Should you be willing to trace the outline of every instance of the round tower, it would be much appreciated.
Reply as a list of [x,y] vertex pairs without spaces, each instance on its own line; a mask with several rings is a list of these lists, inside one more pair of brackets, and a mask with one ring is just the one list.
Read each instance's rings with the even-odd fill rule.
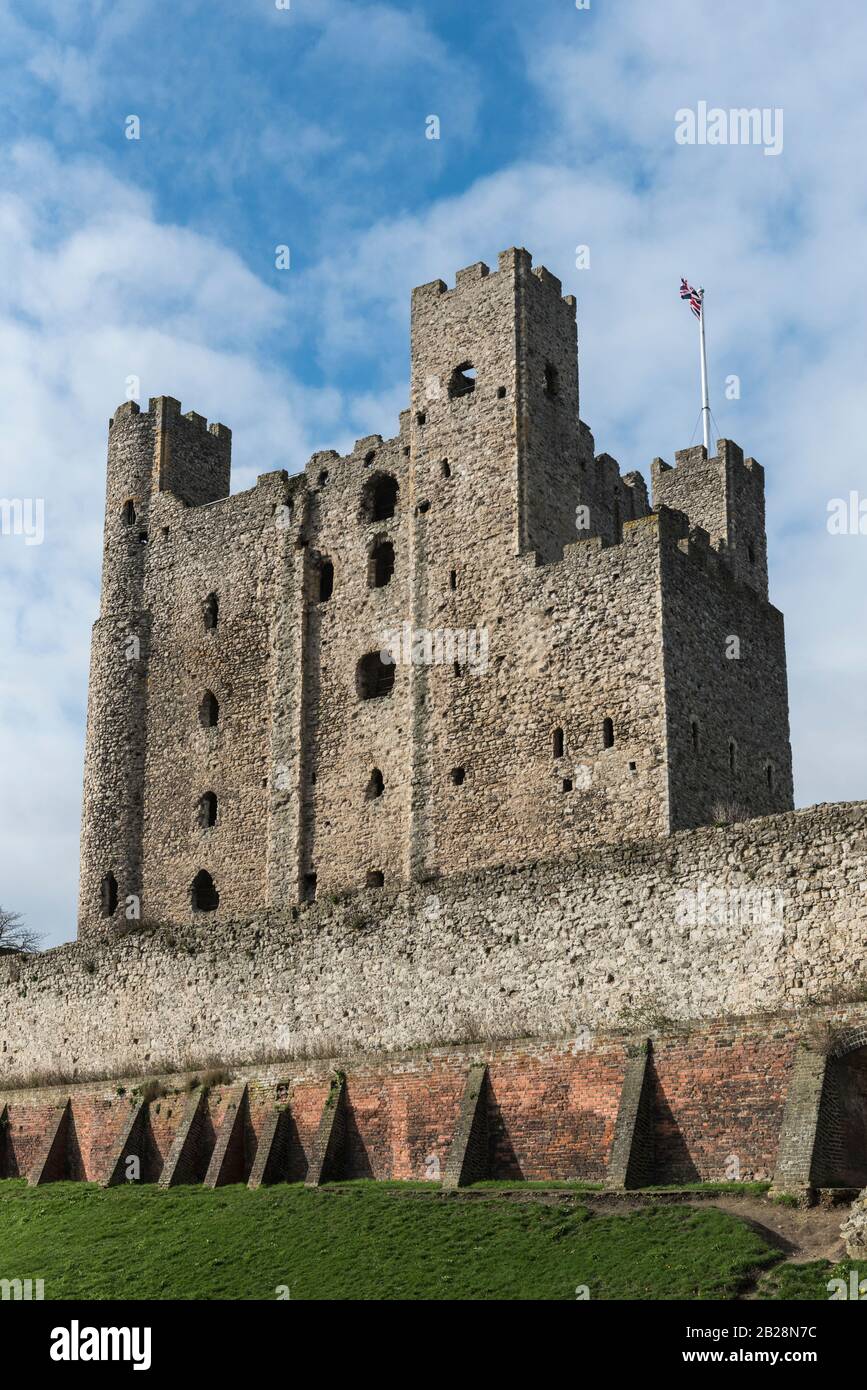
[[148,516],[155,460],[156,418],[152,412],[142,413],[134,401],[121,405],[109,425],[101,606],[92,637],[82,815],[79,908],[79,932],[99,929],[138,915],[141,892],[141,838],[146,726],[147,657],[150,624],[144,596],[145,559],[148,542]]

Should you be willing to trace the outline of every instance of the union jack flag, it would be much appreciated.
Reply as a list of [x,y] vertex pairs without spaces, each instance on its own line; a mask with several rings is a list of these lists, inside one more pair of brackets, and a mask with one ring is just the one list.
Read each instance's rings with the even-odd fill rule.
[[701,318],[702,299],[701,293],[690,286],[683,277],[681,281],[680,295],[681,299],[689,301],[692,312],[696,317]]

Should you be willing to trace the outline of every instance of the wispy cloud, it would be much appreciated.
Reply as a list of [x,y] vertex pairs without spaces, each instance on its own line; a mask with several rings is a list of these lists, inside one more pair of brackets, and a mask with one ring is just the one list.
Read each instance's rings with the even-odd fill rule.
[[[579,11],[563,3],[506,1],[484,17],[455,4],[427,8],[330,0],[279,11],[265,0],[184,0],[167,14],[155,49],[148,8],[135,3],[0,2],[0,45],[7,102],[0,123],[0,456],[3,494],[46,498],[46,543],[38,548],[0,539],[0,629],[7,658],[0,684],[0,752],[9,785],[0,801],[0,896],[56,938],[73,934],[82,731],[90,621],[97,613],[106,420],[135,375],[143,397],[166,392],[234,429],[237,488],[268,467],[298,468],[314,447],[346,447],[357,434],[393,431],[406,395],[409,288],[524,243],[578,295],[583,417],[626,470],[689,443],[698,417],[694,327],[675,294],[680,274],[707,286],[713,407],[720,427],[767,466],[773,597],[787,614],[797,789],[800,802],[862,796],[865,780],[864,538],[827,535],[826,501],[864,485],[867,276],[860,263],[865,201],[857,176],[867,104],[861,71],[867,16],[853,0],[800,16],[780,0],[732,14],[681,0],[662,8],[637,1]],[[676,145],[675,110],[701,102],[784,109],[785,149],[775,160],[752,148]],[[274,246],[292,243],[293,271],[275,272]],[[127,113],[142,115],[142,141],[123,139]],[[442,116],[441,141],[424,140],[424,117]],[[590,269],[576,269],[575,246],[590,246]],[[723,384],[736,374],[741,397],[727,400]]]

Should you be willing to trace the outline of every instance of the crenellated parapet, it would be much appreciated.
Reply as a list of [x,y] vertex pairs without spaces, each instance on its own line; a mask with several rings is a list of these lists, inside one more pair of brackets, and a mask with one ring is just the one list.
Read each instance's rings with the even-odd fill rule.
[[782,617],[767,601],[763,470],[730,442],[678,452],[674,468],[654,460],[652,509],[643,477],[600,449],[580,416],[575,298],[523,248],[510,248],[492,270],[480,261],[412,291],[410,399],[395,436],[361,435],[346,454],[324,448],[230,496],[231,432],[166,396],[118,406],[109,427],[102,613],[94,633],[82,833],[81,928],[117,928],[134,897],[144,919],[222,924],[245,912],[291,909],[327,894],[436,881],[478,866],[515,865],[650,834],[791,808],[792,789]]
[[666,505],[685,513],[693,525],[701,526],[707,533],[711,544],[723,557],[736,579],[768,598],[767,547],[765,522],[764,471],[754,458],[746,458],[738,445],[729,440],[718,440],[716,455],[709,458],[703,445],[676,452],[674,468],[658,458],[652,460],[651,473],[654,506]]

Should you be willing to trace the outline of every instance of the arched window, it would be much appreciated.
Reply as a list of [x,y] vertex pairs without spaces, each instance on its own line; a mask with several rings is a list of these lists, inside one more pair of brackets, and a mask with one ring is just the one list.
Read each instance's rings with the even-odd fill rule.
[[122,511],[122,518],[125,525],[132,526],[136,520],[136,511],[134,501],[130,499],[125,502]]
[[203,619],[205,630],[215,630],[218,624],[219,602],[216,592],[211,592],[203,602]]
[[191,885],[191,904],[194,911],[215,911],[219,904],[219,896],[212,877],[205,869],[198,871]]
[[114,875],[110,870],[103,878],[100,891],[101,913],[102,917],[112,917],[117,908],[118,902],[118,885]]
[[395,564],[395,554],[393,544],[387,540],[376,541],[371,549],[368,561],[368,588],[379,588],[387,586],[393,576]]
[[217,796],[212,792],[207,792],[200,798],[198,810],[199,827],[208,828],[215,826],[217,821]]
[[559,374],[557,369],[552,363],[546,362],[544,370],[544,394],[550,398],[556,397],[559,391]]
[[206,690],[199,707],[199,719],[202,727],[216,727],[219,721],[219,704],[214,694]]
[[552,742],[552,756],[556,759],[564,756],[564,732],[562,728],[557,728],[553,731]]
[[333,593],[334,581],[334,563],[327,559],[323,559],[320,563],[319,572],[319,601],[322,602],[329,600]]
[[473,393],[476,386],[476,372],[472,362],[466,361],[456,366],[449,379],[448,392],[449,399],[453,399]]
[[368,478],[362,493],[362,518],[372,522],[386,520],[395,515],[399,491],[399,486],[396,478],[389,474],[377,473]]
[[604,718],[602,728],[602,736],[603,748],[610,748],[614,746],[615,739],[613,722],[611,718]]
[[384,780],[382,772],[379,768],[374,768],[371,773],[365,791],[365,800],[370,800],[379,798],[384,793]]
[[390,695],[394,684],[395,674],[395,664],[391,661],[384,661],[380,650],[366,654],[358,663],[356,673],[356,687],[359,697],[364,700],[372,699]]

